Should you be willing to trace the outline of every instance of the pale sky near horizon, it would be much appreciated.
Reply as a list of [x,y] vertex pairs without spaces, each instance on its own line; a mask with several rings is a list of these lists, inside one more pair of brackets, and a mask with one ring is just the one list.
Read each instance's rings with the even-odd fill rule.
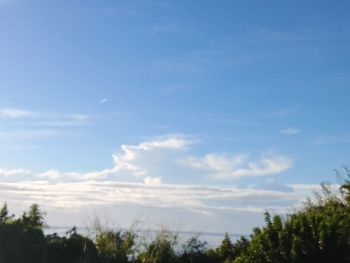
[[350,1],[281,1],[225,0],[221,1],[149,0],[126,1],[108,0],[0,0],[0,202],[7,202],[11,211],[18,213],[35,201],[46,211],[48,225],[83,225],[86,220],[97,214],[124,227],[137,220],[181,230],[246,233],[263,222],[263,212],[284,213],[295,209],[325,181],[338,184],[334,170],[350,164],[350,126],[349,122],[350,76]]

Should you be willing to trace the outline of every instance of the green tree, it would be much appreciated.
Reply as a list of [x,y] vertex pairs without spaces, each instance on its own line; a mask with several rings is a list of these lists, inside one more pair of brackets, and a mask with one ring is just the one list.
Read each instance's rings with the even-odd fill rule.
[[98,255],[97,250],[94,243],[89,239],[77,233],[76,229],[75,227],[66,233],[66,236],[61,237],[56,234],[49,235],[46,237],[47,243],[47,262],[54,263],[93,263],[98,262]]
[[181,262],[192,263],[200,263],[207,262],[206,249],[207,251],[207,243],[205,240],[204,242],[200,240],[198,235],[190,238],[187,241],[183,246],[182,249],[183,250],[180,256]]
[[217,253],[222,260],[225,261],[229,262],[233,260],[234,258],[234,250],[233,245],[229,236],[228,233],[225,233],[224,238],[221,243],[217,250]]
[[21,221],[24,226],[42,229],[42,228],[44,224],[44,219],[45,213],[40,210],[38,205],[36,204],[32,204],[34,205],[31,205],[28,212],[24,212],[22,216]]
[[120,231],[114,232],[116,231],[107,230],[109,231],[103,231],[97,234],[96,239],[96,245],[101,256],[105,262],[112,263],[114,262],[123,263],[129,262],[129,259],[134,257],[135,239],[136,235],[130,231],[122,232],[124,231]]
[[145,263],[173,263],[178,261],[178,259],[174,248],[177,243],[177,236],[165,230],[161,230],[156,237],[150,244],[146,244],[145,251],[139,254],[138,261]]
[[0,211],[0,225],[1,223],[5,223],[11,218],[8,216],[8,212],[7,203],[4,203],[4,204]]
[[44,263],[46,259],[46,242],[42,228],[34,227],[30,220],[26,218],[14,219],[12,217],[8,217],[8,212],[7,207],[5,204],[0,213],[1,214],[0,235],[0,263]]
[[320,263],[325,262],[350,262],[350,204],[348,203],[346,192],[341,199],[338,194],[346,188],[343,184],[340,188],[338,192],[333,192],[329,186],[323,185],[323,190],[315,201],[307,201],[301,210],[289,215],[283,220],[278,214],[272,218],[267,212],[265,215],[265,226],[262,228],[256,228],[253,233],[247,249],[236,258],[235,263],[242,262],[283,262],[316,262]]

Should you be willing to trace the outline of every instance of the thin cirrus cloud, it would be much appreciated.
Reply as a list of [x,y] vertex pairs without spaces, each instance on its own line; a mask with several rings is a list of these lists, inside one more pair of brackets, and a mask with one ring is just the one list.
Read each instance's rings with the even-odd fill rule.
[[313,144],[320,145],[330,145],[342,143],[350,143],[350,134],[343,134],[341,135],[334,135],[320,136],[316,138],[312,141]]
[[15,108],[1,108],[0,111],[0,117],[4,118],[5,119],[17,119],[22,118],[35,117],[36,115],[36,113],[31,111],[23,110]]
[[46,129],[19,129],[17,130],[10,130],[0,131],[0,139],[5,140],[24,140],[43,139],[52,138],[62,136],[70,136],[74,134],[74,133],[67,131],[58,130]]
[[288,127],[280,131],[282,134],[290,135],[294,135],[300,133],[300,130],[292,127]]
[[5,119],[23,119],[30,120],[33,125],[43,125],[48,124],[46,125],[61,123],[83,123],[88,121],[93,117],[85,114],[75,113],[71,114],[57,113],[43,112],[39,112],[17,108],[0,108],[0,118]]
[[[13,140],[27,140],[58,137],[59,136],[71,136],[76,134],[75,127],[82,127],[91,124],[96,118],[96,116],[78,113],[63,113],[41,112],[18,108],[5,108],[0,108],[0,119],[3,120],[3,126],[0,132],[0,139]],[[16,122],[16,126],[12,125]]]
[[272,112],[267,115],[269,117],[280,118],[285,117],[289,117],[294,116],[297,112],[298,108],[294,107],[289,107],[291,108],[286,108],[282,109]]

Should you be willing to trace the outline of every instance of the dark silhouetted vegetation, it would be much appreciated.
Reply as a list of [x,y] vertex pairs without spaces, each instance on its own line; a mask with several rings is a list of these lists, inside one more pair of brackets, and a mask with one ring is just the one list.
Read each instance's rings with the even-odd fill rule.
[[169,263],[262,263],[269,262],[273,263],[306,262],[350,262],[350,175],[349,170],[345,169],[347,177],[337,190],[333,192],[330,186],[322,185],[323,192],[317,194],[315,199],[306,201],[300,210],[285,216],[265,214],[265,225],[260,228],[255,228],[249,238],[243,237],[233,242],[226,233],[219,247],[209,248],[207,242],[200,240],[198,236],[191,237],[183,244],[178,244],[178,239],[176,235],[168,231],[160,231],[154,238],[144,242],[135,231],[114,231],[98,227],[94,237],[87,237],[79,234],[74,227],[63,236],[55,234],[45,235],[43,231],[44,221],[44,214],[35,203],[18,218],[9,214],[6,202],[0,210],[0,263],[7,263]]

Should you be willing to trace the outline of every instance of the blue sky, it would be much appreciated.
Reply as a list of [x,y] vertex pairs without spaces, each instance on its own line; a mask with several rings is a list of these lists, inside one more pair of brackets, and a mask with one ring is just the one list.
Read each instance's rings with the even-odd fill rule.
[[297,206],[323,181],[337,182],[333,170],[349,164],[350,127],[348,113],[349,109],[350,1],[210,1],[82,1],[0,0],[0,186],[3,190],[0,201],[6,201],[15,212],[21,211],[32,202],[38,202],[48,213],[48,224],[82,224],[84,218],[96,212],[124,226],[141,217],[146,221],[163,224],[183,230],[249,232],[252,227],[262,223],[262,211],[285,212]]

